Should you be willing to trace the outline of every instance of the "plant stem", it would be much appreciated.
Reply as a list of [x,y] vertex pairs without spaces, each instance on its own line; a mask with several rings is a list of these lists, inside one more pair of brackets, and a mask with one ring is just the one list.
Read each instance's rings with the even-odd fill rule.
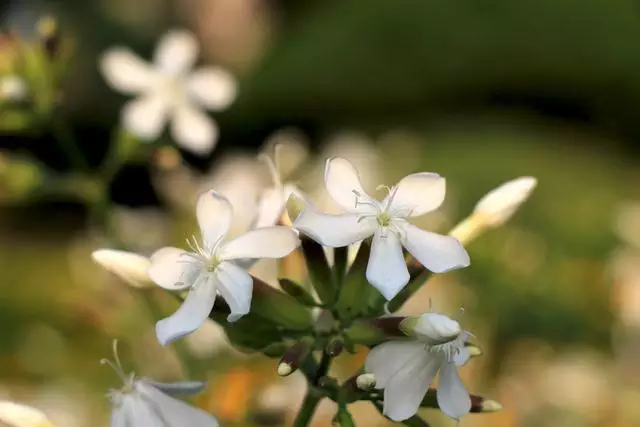
[[312,385],[309,385],[309,389],[306,394],[301,407],[293,423],[293,427],[305,427],[309,426],[312,418],[319,403],[323,396],[315,390],[314,390]]
[[51,122],[51,129],[56,139],[65,153],[68,157],[74,169],[81,171],[87,171],[91,169],[84,155],[78,146],[70,130],[61,120],[54,118]]

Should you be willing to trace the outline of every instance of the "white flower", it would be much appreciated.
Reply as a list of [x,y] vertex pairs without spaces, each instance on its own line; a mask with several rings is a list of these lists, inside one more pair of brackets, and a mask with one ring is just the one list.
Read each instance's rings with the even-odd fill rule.
[[223,242],[232,220],[232,207],[228,200],[211,189],[200,196],[197,203],[196,214],[203,242],[199,243],[195,237],[189,241],[191,252],[172,247],[166,247],[159,250],[151,256],[151,268],[147,271],[154,282],[165,289],[174,291],[189,290],[187,297],[178,311],[171,316],[158,322],[156,326],[156,333],[159,341],[165,345],[197,329],[208,317],[218,293],[224,298],[232,311],[227,320],[234,321],[249,312],[252,296],[253,280],[246,270],[239,266],[239,261],[252,260],[262,258],[281,258],[293,251],[299,244],[298,237],[292,229],[285,227],[267,227],[250,231],[229,242]]
[[39,410],[28,406],[8,401],[0,401],[0,424],[5,424],[12,427],[55,427],[55,425],[48,419],[46,415]]
[[154,140],[159,137],[167,121],[171,121],[171,133],[176,142],[186,149],[198,154],[206,154],[213,149],[218,137],[217,125],[201,108],[218,111],[227,108],[236,97],[236,82],[232,75],[218,67],[205,67],[191,71],[198,55],[197,39],[187,31],[174,30],[167,33],[161,40],[155,52],[153,65],[146,63],[126,47],[116,47],[109,50],[101,57],[100,67],[105,79],[112,88],[126,94],[140,95],[136,99],[127,103],[122,111],[123,126],[142,140]]
[[521,177],[516,179],[509,181],[492,190],[479,200],[474,209],[473,215],[481,216],[486,225],[493,227],[499,226],[505,223],[517,210],[522,203],[527,200],[531,193],[535,188],[537,184],[536,178],[530,177]]
[[134,287],[143,289],[152,286],[153,282],[149,276],[147,271],[151,265],[150,259],[144,256],[131,252],[108,249],[100,249],[92,252],[93,260],[107,270],[115,274]]
[[21,101],[26,98],[28,89],[26,84],[24,80],[20,77],[16,75],[8,75],[0,77],[0,101]]
[[109,397],[113,408],[110,427],[146,426],[179,427],[187,426],[200,427],[218,427],[219,425],[216,419],[211,415],[170,396],[186,396],[202,392],[206,383],[193,381],[172,383],[161,383],[143,378],[137,378],[134,373],[125,376],[117,355],[114,341],[114,348],[115,362],[103,359],[101,363],[110,365],[122,380],[124,384],[120,390],[110,390]]
[[462,383],[457,371],[457,366],[464,364],[469,357],[464,344],[470,334],[461,330],[457,322],[443,315],[431,313],[421,316],[415,331],[417,339],[413,341],[390,341],[379,345],[370,351],[367,357],[365,367],[366,371],[375,375],[377,388],[384,388],[384,414],[395,421],[401,421],[411,417],[416,413],[437,372],[440,371],[440,384],[437,390],[437,402],[443,412],[454,419],[458,419],[470,411],[471,405],[469,394]]
[[360,241],[373,235],[371,253],[366,272],[367,280],[390,301],[408,283],[409,275],[402,250],[403,246],[423,265],[431,271],[439,273],[469,265],[469,255],[456,238],[424,231],[407,222],[407,218],[422,215],[439,207],[445,196],[445,179],[434,173],[415,173],[404,178],[396,185],[388,189],[388,196],[382,202],[372,198],[363,190],[357,171],[346,159],[334,157],[327,160],[324,177],[326,189],[334,200],[347,212],[339,215],[322,214],[308,204],[294,223],[294,227],[325,246],[336,247],[346,246]]

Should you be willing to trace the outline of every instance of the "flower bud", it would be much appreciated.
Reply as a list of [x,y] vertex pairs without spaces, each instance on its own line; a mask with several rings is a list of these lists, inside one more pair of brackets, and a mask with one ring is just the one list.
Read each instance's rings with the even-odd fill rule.
[[499,402],[492,400],[483,400],[483,401],[480,406],[480,410],[479,412],[487,413],[488,412],[495,412],[499,411],[503,409],[503,407]]
[[331,357],[335,357],[339,356],[342,352],[344,348],[344,344],[342,340],[340,340],[336,339],[329,344],[326,351],[329,356]]
[[488,226],[495,227],[502,225],[509,220],[523,202],[527,200],[531,193],[535,188],[537,184],[536,178],[532,177],[522,177],[509,181],[492,190],[483,197],[480,200],[476,205],[473,212],[474,215],[481,215]]
[[356,384],[359,390],[367,391],[374,388],[376,384],[376,378],[374,374],[368,373],[359,375],[356,379]]
[[285,353],[280,360],[277,369],[278,376],[287,376],[296,371],[310,350],[310,346],[308,342],[304,341],[298,341],[288,350]]
[[468,352],[470,358],[481,356],[483,353],[481,349],[477,346],[474,345],[467,342],[465,345]]
[[55,425],[40,411],[34,408],[8,401],[0,401],[0,423],[4,425],[5,424],[11,427],[55,427]]
[[151,287],[155,285],[148,275],[147,271],[151,264],[149,258],[143,256],[135,253],[117,250],[105,249],[93,251],[92,256],[93,260],[107,270],[115,274],[132,286],[136,288],[143,289]]
[[408,317],[400,323],[400,328],[409,336],[413,336],[417,339],[430,345],[436,345],[441,344],[455,340],[459,336],[462,331],[458,322],[444,315],[436,313],[426,313],[418,317]]

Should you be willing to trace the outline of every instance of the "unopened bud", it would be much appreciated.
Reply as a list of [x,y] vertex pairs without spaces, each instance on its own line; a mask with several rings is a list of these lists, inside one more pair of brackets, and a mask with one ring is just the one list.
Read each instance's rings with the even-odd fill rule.
[[142,289],[154,286],[153,282],[148,275],[147,271],[151,264],[149,258],[143,256],[135,253],[117,250],[105,249],[93,251],[92,256],[93,260],[107,270],[121,278],[131,286]]
[[503,407],[499,402],[492,400],[484,400],[481,407],[481,412],[495,412],[499,411],[503,409]]
[[472,344],[466,343],[466,348],[468,352],[470,358],[475,357],[481,356],[483,353],[481,349],[479,347]]
[[284,354],[280,360],[277,369],[278,376],[287,376],[296,371],[299,367],[303,360],[307,355],[310,349],[309,343],[305,341],[298,341],[288,350]]
[[481,216],[484,222],[487,226],[494,227],[500,226],[510,219],[524,201],[526,201],[537,184],[536,178],[530,177],[522,177],[509,181],[492,190],[479,200],[472,214]]
[[374,388],[376,384],[376,378],[374,374],[368,373],[357,376],[356,380],[356,384],[359,389],[364,391],[368,391]]
[[421,341],[431,345],[436,345],[452,341],[458,337],[462,331],[458,322],[444,315],[436,313],[426,313],[418,317],[408,317],[400,323],[400,327],[408,336],[412,336]]
[[327,354],[332,357],[336,357],[340,355],[344,348],[344,344],[342,340],[335,340],[331,342],[327,348]]
[[293,366],[287,363],[282,362],[278,365],[277,370],[277,374],[284,377],[289,375],[294,372]]
[[8,401],[0,401],[0,424],[5,424],[11,427],[55,427],[55,425],[48,419],[44,413],[34,408]]

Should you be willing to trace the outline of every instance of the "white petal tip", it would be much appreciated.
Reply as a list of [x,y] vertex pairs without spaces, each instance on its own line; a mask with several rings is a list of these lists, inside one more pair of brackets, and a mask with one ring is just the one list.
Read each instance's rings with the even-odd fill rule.
[[289,375],[293,372],[293,369],[291,365],[286,363],[280,363],[277,368],[277,374],[280,376],[285,377]]
[[108,271],[116,275],[132,286],[138,288],[148,288],[154,285],[147,272],[151,265],[150,259],[141,255],[135,253],[117,250],[107,249],[100,249],[92,252],[91,257],[95,262]]
[[511,218],[518,209],[528,198],[537,185],[537,180],[535,177],[525,176],[507,182],[492,190],[488,193],[477,203],[473,213],[482,217],[483,221],[489,226],[494,227],[501,225]]
[[356,379],[356,383],[357,387],[361,390],[366,391],[373,389],[376,385],[376,379],[375,375],[370,373],[359,375]]

